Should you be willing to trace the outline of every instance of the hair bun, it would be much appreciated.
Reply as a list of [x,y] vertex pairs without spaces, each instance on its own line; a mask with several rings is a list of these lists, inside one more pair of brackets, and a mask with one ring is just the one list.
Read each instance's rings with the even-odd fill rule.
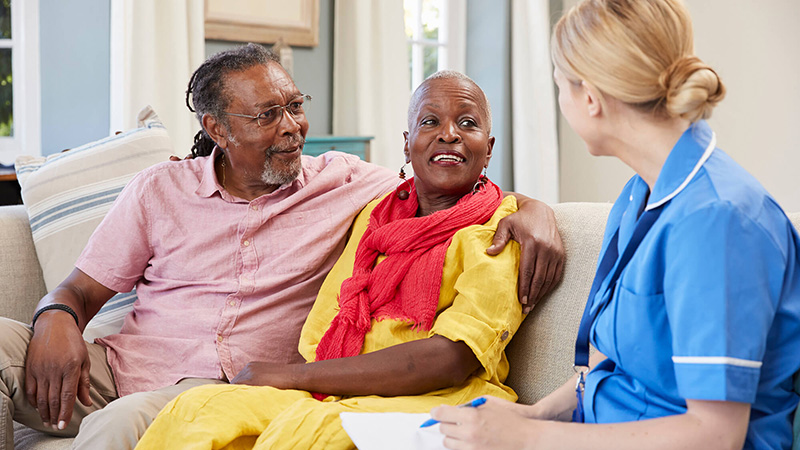
[[682,117],[692,122],[710,117],[713,109],[725,96],[725,89],[724,85],[715,71],[696,56],[684,56],[671,64],[659,77],[659,83],[664,92],[665,108],[670,117]]

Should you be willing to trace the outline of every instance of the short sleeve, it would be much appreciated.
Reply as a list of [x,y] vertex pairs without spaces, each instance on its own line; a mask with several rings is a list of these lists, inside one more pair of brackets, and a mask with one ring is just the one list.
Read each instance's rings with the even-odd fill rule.
[[752,403],[755,398],[769,330],[776,313],[786,261],[778,246],[760,226],[729,204],[716,204],[696,211],[675,226],[667,240],[664,296],[672,337],[673,359],[679,394],[684,398],[702,400],[721,400]]
[[[520,250],[518,243],[511,241],[499,255],[489,256],[485,250],[490,246],[496,229],[496,222],[493,218],[490,226],[478,226],[465,229],[456,234],[447,255],[443,278],[455,277],[455,297],[452,304],[437,316],[431,331],[453,341],[463,341],[470,347],[490,378],[496,376],[503,358],[505,348],[521,324],[523,316],[517,296],[517,282]],[[513,197],[508,197],[501,208],[508,208],[510,202],[516,210]],[[452,258],[450,252],[459,252]]]
[[148,199],[151,195],[147,183],[149,171],[144,171],[135,176],[122,191],[107,214],[92,235],[76,263],[76,267],[101,284],[110,289],[119,292],[127,292],[133,289],[136,283],[143,275],[153,252],[150,243],[148,230],[147,209]]

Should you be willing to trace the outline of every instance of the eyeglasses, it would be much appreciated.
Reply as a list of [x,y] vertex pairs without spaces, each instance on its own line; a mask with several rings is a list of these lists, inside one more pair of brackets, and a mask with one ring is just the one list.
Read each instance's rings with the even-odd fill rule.
[[269,108],[257,115],[249,115],[225,112],[222,112],[227,115],[252,119],[257,121],[258,125],[263,128],[268,128],[277,125],[283,117],[285,111],[289,113],[294,118],[305,115],[305,111],[308,107],[312,97],[306,93],[294,98],[287,104],[283,106],[279,105],[275,105]]

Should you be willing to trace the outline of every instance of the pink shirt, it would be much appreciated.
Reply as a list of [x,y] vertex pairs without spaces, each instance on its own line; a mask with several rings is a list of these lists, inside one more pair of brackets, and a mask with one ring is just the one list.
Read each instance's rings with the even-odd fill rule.
[[119,395],[162,388],[187,377],[232,379],[247,363],[255,360],[288,363],[304,362],[297,349],[301,328],[323,280],[344,248],[346,234],[355,216],[367,203],[396,186],[398,178],[389,170],[362,162],[355,156],[333,152],[317,157],[302,156],[302,172],[296,180],[250,202],[230,196],[217,182],[213,163],[217,148],[211,157],[156,165],[138,174],[124,189],[75,264],[78,268],[113,291],[128,292],[135,286],[138,298],[120,333],[96,340],[106,347]]

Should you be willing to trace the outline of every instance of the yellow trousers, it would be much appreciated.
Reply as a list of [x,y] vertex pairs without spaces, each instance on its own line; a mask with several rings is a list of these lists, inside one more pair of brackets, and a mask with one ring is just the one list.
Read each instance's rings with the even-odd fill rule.
[[237,385],[210,385],[194,388],[178,396],[162,410],[139,443],[136,449],[224,449],[228,450],[251,449],[352,449],[354,445],[342,427],[339,416],[340,412],[396,412],[421,413],[441,404],[458,404],[472,399],[453,394],[441,396],[431,395],[386,398],[375,396],[345,398],[336,402],[332,396],[321,402],[304,391]]

